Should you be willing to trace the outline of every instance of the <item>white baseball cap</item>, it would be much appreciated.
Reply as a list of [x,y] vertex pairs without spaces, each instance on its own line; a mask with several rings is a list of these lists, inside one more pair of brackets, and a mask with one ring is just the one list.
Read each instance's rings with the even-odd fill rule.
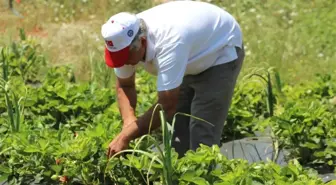
[[114,68],[122,67],[128,59],[129,55],[129,47],[131,43],[138,31],[140,27],[140,22],[138,18],[134,15],[126,12],[122,12],[117,14],[110,17],[106,23],[102,25],[101,29],[101,33],[105,41],[105,62],[109,67]]

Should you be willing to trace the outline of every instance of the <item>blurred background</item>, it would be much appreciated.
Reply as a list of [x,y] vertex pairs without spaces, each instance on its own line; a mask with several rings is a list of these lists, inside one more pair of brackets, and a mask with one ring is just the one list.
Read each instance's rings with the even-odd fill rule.
[[[302,0],[286,0],[278,1],[256,0],[206,0],[223,8],[235,16],[243,30],[247,55],[243,73],[247,72],[254,68],[262,68],[277,67],[284,81],[293,84],[311,80],[316,73],[336,73],[336,54],[335,50],[336,36],[336,2],[331,0],[308,1]],[[47,58],[49,65],[58,65],[67,64],[73,67],[76,78],[80,81],[87,81],[93,78],[109,78],[113,80],[114,75],[111,70],[106,68],[103,58],[103,51],[104,43],[100,34],[100,26],[112,15],[121,11],[128,11],[136,13],[166,1],[162,0],[32,0],[0,0],[0,45],[6,45],[18,38],[20,28],[24,29],[28,37],[33,37],[40,46],[41,51]],[[9,9],[11,1],[13,9]]]

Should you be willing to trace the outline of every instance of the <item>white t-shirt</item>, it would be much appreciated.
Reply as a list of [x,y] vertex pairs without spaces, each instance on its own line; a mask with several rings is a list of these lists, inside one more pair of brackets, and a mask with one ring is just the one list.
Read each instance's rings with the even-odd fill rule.
[[135,66],[127,65],[114,69],[117,76],[121,78],[125,78],[130,76],[135,72],[135,68],[139,66],[143,66],[145,70],[152,74],[157,76],[157,91],[163,91],[173,89],[181,85],[184,76],[187,75],[199,74],[210,67],[235,60],[237,57],[235,46],[242,47],[242,35],[240,27],[234,18],[228,13],[222,9],[209,3],[193,1],[173,1],[165,3],[140,13],[136,15],[143,19],[148,27],[146,59]]

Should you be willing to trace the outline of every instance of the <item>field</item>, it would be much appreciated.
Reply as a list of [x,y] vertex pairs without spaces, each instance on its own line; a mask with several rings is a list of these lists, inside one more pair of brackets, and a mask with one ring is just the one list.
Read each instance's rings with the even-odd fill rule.
[[[103,43],[100,34],[100,26],[111,15],[120,11],[138,12],[161,2],[157,1],[133,0],[78,0],[74,1],[18,0],[13,2],[15,10],[10,10],[6,1],[0,1],[0,93],[0,183],[15,184],[76,184],[80,185],[107,184],[143,184],[254,185],[303,185],[336,184],[336,181],[324,182],[319,175],[335,173],[336,155],[336,23],[336,2],[324,0],[317,1],[289,0],[279,1],[247,0],[225,1],[213,0],[208,1],[224,8],[235,16],[243,29],[247,56],[235,92],[231,108],[223,130],[222,143],[249,137],[255,137],[256,133],[269,134],[275,153],[271,160],[251,163],[243,159],[230,159],[220,152],[220,146],[209,147],[203,146],[196,151],[189,151],[185,157],[178,159],[169,142],[171,134],[163,116],[162,128],[151,135],[132,141],[130,148],[121,156],[107,159],[106,154],[108,144],[120,131],[122,124],[115,96],[113,70],[107,68],[103,59]],[[137,114],[141,114],[156,101],[155,82],[156,78],[139,69],[137,80],[138,101]],[[279,152],[285,150],[286,165],[282,166],[276,163]],[[163,146],[162,151],[158,146]],[[153,151],[153,145],[157,152]]]

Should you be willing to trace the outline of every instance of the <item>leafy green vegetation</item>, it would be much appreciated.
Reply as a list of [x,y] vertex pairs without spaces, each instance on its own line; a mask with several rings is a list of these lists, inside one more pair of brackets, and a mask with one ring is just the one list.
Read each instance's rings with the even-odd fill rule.
[[[336,153],[336,113],[335,52],[334,46],[336,35],[334,23],[336,13],[335,3],[331,1],[314,1],[308,2],[300,0],[275,2],[271,1],[210,1],[230,11],[240,23],[244,33],[247,56],[233,99],[231,108],[223,131],[222,143],[258,134],[269,134],[274,140],[273,146],[276,150],[275,159],[280,149],[286,151],[286,166],[280,166],[272,162],[258,162],[250,164],[242,159],[229,160],[222,154],[217,146],[211,147],[203,146],[196,151],[189,151],[185,157],[179,159],[170,145],[171,133],[162,113],[162,128],[152,135],[145,136],[132,142],[129,150],[108,160],[106,154],[108,144],[122,128],[113,85],[113,74],[103,63],[101,43],[98,36],[101,21],[120,10],[136,12],[143,10],[157,3],[150,0],[137,1],[127,0],[117,2],[105,0],[89,1],[53,1],[35,0],[14,4],[15,8],[27,18],[20,21],[20,25],[10,26],[16,22],[13,18],[4,21],[7,17],[0,18],[0,32],[8,35],[1,40],[0,62],[0,182],[6,181],[10,184],[131,184],[211,184],[216,185],[247,184],[274,184],[278,185],[293,184],[323,184],[317,173],[335,173]],[[136,81],[138,96],[137,114],[144,113],[156,99],[155,79],[139,68]],[[41,31],[46,30],[52,36],[45,38]],[[25,33],[24,29],[17,29],[17,27],[35,31]],[[31,34],[37,34],[38,40]],[[62,25],[61,29],[54,25]],[[159,150],[154,152],[153,147]]]
[[[0,140],[0,181],[7,181],[12,184],[57,184],[61,183],[68,184],[194,184],[270,184],[324,184],[317,174],[320,168],[332,173],[335,165],[335,147],[334,140],[336,131],[335,102],[336,87],[331,75],[319,75],[315,81],[297,86],[292,86],[281,81],[279,73],[271,72],[267,73],[263,70],[255,71],[243,78],[245,83],[237,85],[233,102],[222,138],[222,142],[249,136],[254,136],[256,131],[264,131],[267,127],[271,127],[272,136],[277,144],[278,149],[285,149],[290,153],[287,157],[288,165],[282,167],[270,161],[250,164],[242,159],[229,160],[220,153],[218,146],[211,147],[203,146],[196,151],[189,151],[185,157],[178,159],[170,143],[171,133],[162,113],[162,134],[147,135],[132,142],[129,150],[124,151],[120,157],[114,157],[108,160],[106,154],[108,144],[122,128],[113,89],[106,88],[94,81],[87,83],[77,83],[71,68],[67,66],[57,66],[49,67],[39,48],[32,39],[27,39],[22,30],[20,40],[1,48],[1,92],[7,96],[1,97]],[[151,104],[156,95],[153,83],[145,73],[139,71],[140,76],[137,80],[140,104],[138,112],[145,111]],[[153,146],[159,149],[157,153],[152,150]],[[163,150],[158,146],[163,142]]]

